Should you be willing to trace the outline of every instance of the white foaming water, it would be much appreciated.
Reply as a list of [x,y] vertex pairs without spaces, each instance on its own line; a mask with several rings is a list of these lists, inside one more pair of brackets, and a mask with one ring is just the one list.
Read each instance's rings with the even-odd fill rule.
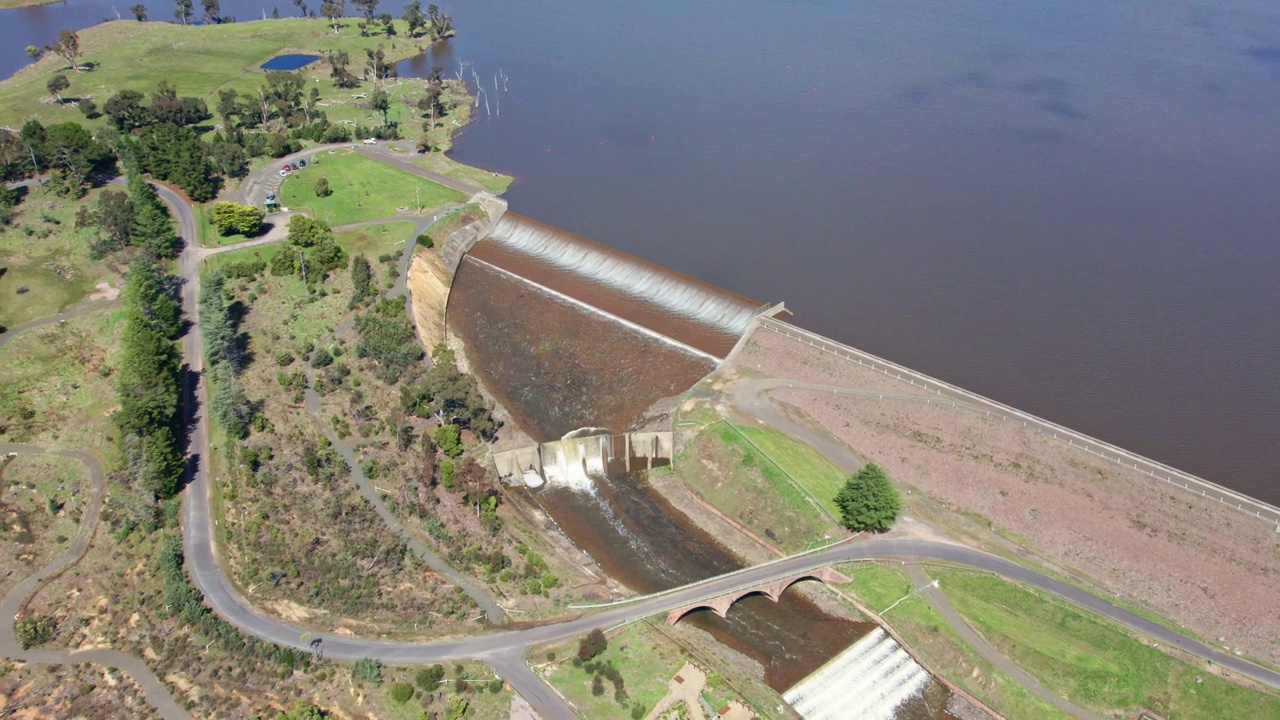
[[561,487],[580,492],[594,493],[596,488],[592,475],[602,475],[606,473],[608,460],[613,457],[612,439],[609,434],[572,438],[544,444],[540,447],[543,469],[548,484],[554,487]]
[[758,309],[740,298],[692,283],[683,278],[628,257],[607,252],[602,248],[574,241],[569,236],[507,214],[497,224],[489,237],[505,246],[639,299],[653,303],[675,314],[709,324],[727,332],[739,335],[746,331]]
[[881,628],[877,628],[818,670],[782,694],[784,698],[805,720],[844,720],[850,718],[865,720],[893,720],[898,705],[924,690],[930,676]]

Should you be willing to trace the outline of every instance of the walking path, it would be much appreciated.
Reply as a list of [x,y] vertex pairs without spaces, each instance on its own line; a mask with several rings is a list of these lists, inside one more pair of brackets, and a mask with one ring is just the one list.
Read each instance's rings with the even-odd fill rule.
[[2,347],[22,332],[35,328],[64,322],[68,320],[93,314],[104,310],[117,308],[121,305],[120,300],[95,301],[87,301],[70,310],[59,313],[55,315],[29,321],[11,328],[0,334],[0,347]]
[[918,565],[907,565],[905,569],[913,585],[922,589],[916,593],[929,604],[975,652],[1030,693],[1071,716],[1085,720],[1104,720],[1102,717],[1076,706],[1057,694],[1046,689],[1040,682],[1004,657],[972,628],[954,608],[946,597]]
[[147,700],[166,719],[188,718],[186,712],[182,710],[159,679],[143,660],[115,649],[99,648],[84,650],[24,649],[15,637],[14,623],[21,615],[29,598],[39,586],[55,578],[79,561],[86,552],[96,529],[106,490],[105,474],[98,460],[90,453],[78,451],[52,450],[33,445],[0,443],[0,453],[51,454],[74,459],[84,464],[89,474],[89,485],[85,500],[85,509],[75,539],[64,553],[16,585],[0,603],[0,655],[16,660],[39,664],[60,665],[88,662],[116,669],[130,676],[141,688]]

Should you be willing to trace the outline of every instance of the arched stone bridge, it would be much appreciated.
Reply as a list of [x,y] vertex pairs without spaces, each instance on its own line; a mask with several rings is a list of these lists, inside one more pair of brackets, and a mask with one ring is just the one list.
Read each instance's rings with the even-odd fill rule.
[[674,609],[668,613],[667,619],[668,625],[674,625],[685,615],[697,609],[708,608],[723,619],[732,605],[747,595],[763,594],[776,603],[784,591],[792,585],[803,580],[816,580],[828,584],[848,584],[851,579],[828,566],[817,569],[782,578],[766,583],[742,588],[726,594],[694,603]]

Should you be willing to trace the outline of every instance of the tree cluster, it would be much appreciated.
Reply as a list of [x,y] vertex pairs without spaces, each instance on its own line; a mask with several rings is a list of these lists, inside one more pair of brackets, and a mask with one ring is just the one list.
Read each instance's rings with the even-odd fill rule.
[[49,173],[51,186],[60,194],[77,199],[83,196],[91,185],[98,184],[115,175],[116,159],[109,145],[95,139],[87,129],[75,122],[68,122],[46,127],[37,120],[31,119],[25,123],[18,134],[0,131],[0,180],[11,181]]
[[389,385],[396,384],[406,369],[422,360],[424,354],[418,342],[415,330],[403,302],[395,299],[383,299],[356,317],[355,325],[360,337],[355,349],[358,358],[372,360],[378,365],[374,373],[377,378]]
[[216,202],[212,207],[210,214],[210,220],[219,233],[224,236],[239,234],[249,237],[256,236],[261,230],[266,211],[259,207],[231,202]]
[[345,267],[347,263],[347,254],[337,243],[330,227],[322,221],[313,219],[303,215],[295,215],[290,218],[286,242],[280,246],[270,262],[271,275],[298,275],[306,284],[322,283],[330,272]]
[[873,463],[867,463],[858,473],[848,478],[834,499],[841,512],[841,523],[854,532],[870,531],[881,532],[890,528],[901,510],[901,497],[883,469]]
[[92,227],[100,233],[90,242],[91,257],[100,258],[129,246],[142,247],[154,258],[170,258],[176,252],[178,238],[171,215],[150,184],[138,174],[134,173],[129,177],[128,194],[119,191],[107,190],[100,194],[94,204],[81,206],[76,215],[76,228]]
[[180,400],[180,358],[173,341],[180,328],[180,309],[176,296],[176,278],[162,274],[150,257],[140,256],[130,267],[124,291],[125,322],[122,340],[122,357],[117,387],[120,408],[113,417],[118,428],[126,473],[134,486],[161,499],[171,497],[177,492],[184,467],[181,445]]
[[458,369],[451,351],[442,345],[432,350],[433,364],[430,370],[415,383],[401,387],[401,407],[406,413],[420,417],[435,417],[442,424],[453,424],[469,428],[480,437],[487,439],[492,438],[496,430],[491,411],[474,378]]
[[199,313],[200,325],[205,341],[206,361],[209,367],[210,383],[209,409],[212,415],[231,437],[239,439],[246,436],[255,413],[255,408],[242,391],[237,376],[249,363],[246,338],[238,330],[236,315],[228,305],[223,274],[214,272],[204,280],[199,300]]

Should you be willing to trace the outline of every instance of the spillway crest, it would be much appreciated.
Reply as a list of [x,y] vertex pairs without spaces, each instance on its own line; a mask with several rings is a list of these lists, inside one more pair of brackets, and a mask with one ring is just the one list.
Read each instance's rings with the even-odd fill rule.
[[540,442],[556,440],[576,429],[589,426],[620,432],[657,400],[684,392],[717,365],[747,329],[762,304],[507,211],[488,236],[466,253],[455,275],[448,301],[448,325],[465,342],[473,367],[486,386],[511,411],[520,427]]

